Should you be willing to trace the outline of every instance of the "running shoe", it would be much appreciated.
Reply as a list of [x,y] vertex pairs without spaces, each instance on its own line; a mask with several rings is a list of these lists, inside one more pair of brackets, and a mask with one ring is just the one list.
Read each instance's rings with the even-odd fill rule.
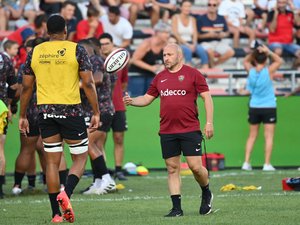
[[116,183],[115,182],[112,178],[107,178],[109,179],[102,179],[102,180],[101,184],[100,189],[103,190],[108,193],[116,192],[117,191],[116,187]]
[[212,207],[213,195],[210,190],[203,192],[202,195],[202,199],[200,208],[199,213],[202,215],[207,215],[211,213],[212,209]]
[[94,183],[81,193],[87,195],[94,194],[103,195],[101,194],[106,194],[107,192],[104,188],[104,186],[102,186],[102,181],[100,185],[101,186],[98,186]]
[[62,210],[64,219],[69,222],[72,223],[75,221],[75,217],[70,200],[65,191],[61,191],[57,196],[57,200]]
[[164,216],[165,217],[179,217],[183,216],[183,210],[175,208],[172,208],[169,213]]
[[244,162],[242,166],[242,170],[251,171],[252,169],[252,167],[250,163]]
[[270,164],[264,164],[263,169],[263,171],[275,171],[276,169]]
[[62,223],[63,221],[63,217],[57,214],[52,218],[51,222],[54,223]]
[[122,181],[128,180],[122,171],[118,171],[120,172],[116,172],[114,176],[114,178]]
[[22,193],[22,189],[17,186],[15,186],[14,188],[13,186],[12,193],[14,195],[18,195]]

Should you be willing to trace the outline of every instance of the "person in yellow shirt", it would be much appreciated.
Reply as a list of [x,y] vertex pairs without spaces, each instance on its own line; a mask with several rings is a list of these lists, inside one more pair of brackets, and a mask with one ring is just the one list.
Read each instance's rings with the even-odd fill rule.
[[[87,158],[88,142],[87,131],[84,120],[80,97],[79,80],[81,79],[82,87],[91,105],[93,112],[89,128],[91,132],[98,128],[100,120],[100,115],[95,86],[92,74],[92,67],[87,53],[84,48],[72,42],[65,40],[67,32],[65,20],[59,15],[51,15],[47,22],[47,30],[50,37],[49,41],[38,45],[29,53],[25,64],[20,102],[20,112],[19,129],[25,136],[29,130],[28,121],[26,117],[26,109],[31,98],[34,82],[36,82],[37,90],[37,104],[39,111],[38,121],[40,129],[47,161],[46,176],[48,192],[52,211],[52,222],[59,223],[64,219],[72,223],[76,219],[71,205],[70,198],[84,171]],[[60,192],[59,175],[59,166],[63,150],[62,143],[64,140],[69,146],[73,161],[73,163],[70,168],[65,189]],[[63,212],[63,218],[61,214],[59,207],[60,206]]]

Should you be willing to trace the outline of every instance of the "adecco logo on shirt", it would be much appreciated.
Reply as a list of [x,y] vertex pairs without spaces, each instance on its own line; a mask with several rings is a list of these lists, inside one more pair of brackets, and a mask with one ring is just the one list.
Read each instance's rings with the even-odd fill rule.
[[182,96],[186,95],[186,91],[184,90],[171,90],[167,89],[164,91],[161,90],[160,95],[163,96],[173,96],[182,95]]

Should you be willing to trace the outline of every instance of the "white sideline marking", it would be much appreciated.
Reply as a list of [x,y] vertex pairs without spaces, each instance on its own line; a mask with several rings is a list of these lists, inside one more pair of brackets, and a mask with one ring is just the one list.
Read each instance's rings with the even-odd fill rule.
[[[142,200],[150,200],[165,199],[169,199],[169,196],[142,196],[126,197],[124,196],[120,198],[96,198],[99,196],[95,195],[95,198],[79,198],[75,197],[70,201],[75,202],[87,202],[85,201],[94,202],[119,202],[123,201]],[[299,196],[300,192],[276,192],[274,193],[270,193],[268,194],[264,193],[260,193],[238,194],[221,194],[215,195],[215,197],[220,198],[244,197],[263,196],[287,196],[285,195],[294,196]],[[8,205],[19,204],[40,204],[49,203],[49,199],[48,198],[44,198],[40,200],[35,200],[23,201],[19,199],[17,200],[4,200],[4,204]],[[185,195],[182,197],[186,198],[193,199],[196,197],[200,197],[197,195]]]

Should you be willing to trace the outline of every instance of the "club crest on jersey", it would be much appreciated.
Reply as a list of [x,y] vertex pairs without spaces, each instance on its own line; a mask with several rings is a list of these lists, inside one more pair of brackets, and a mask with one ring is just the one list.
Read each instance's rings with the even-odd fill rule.
[[184,79],[185,78],[184,75],[180,75],[179,77],[178,75],[178,80],[182,82]]

